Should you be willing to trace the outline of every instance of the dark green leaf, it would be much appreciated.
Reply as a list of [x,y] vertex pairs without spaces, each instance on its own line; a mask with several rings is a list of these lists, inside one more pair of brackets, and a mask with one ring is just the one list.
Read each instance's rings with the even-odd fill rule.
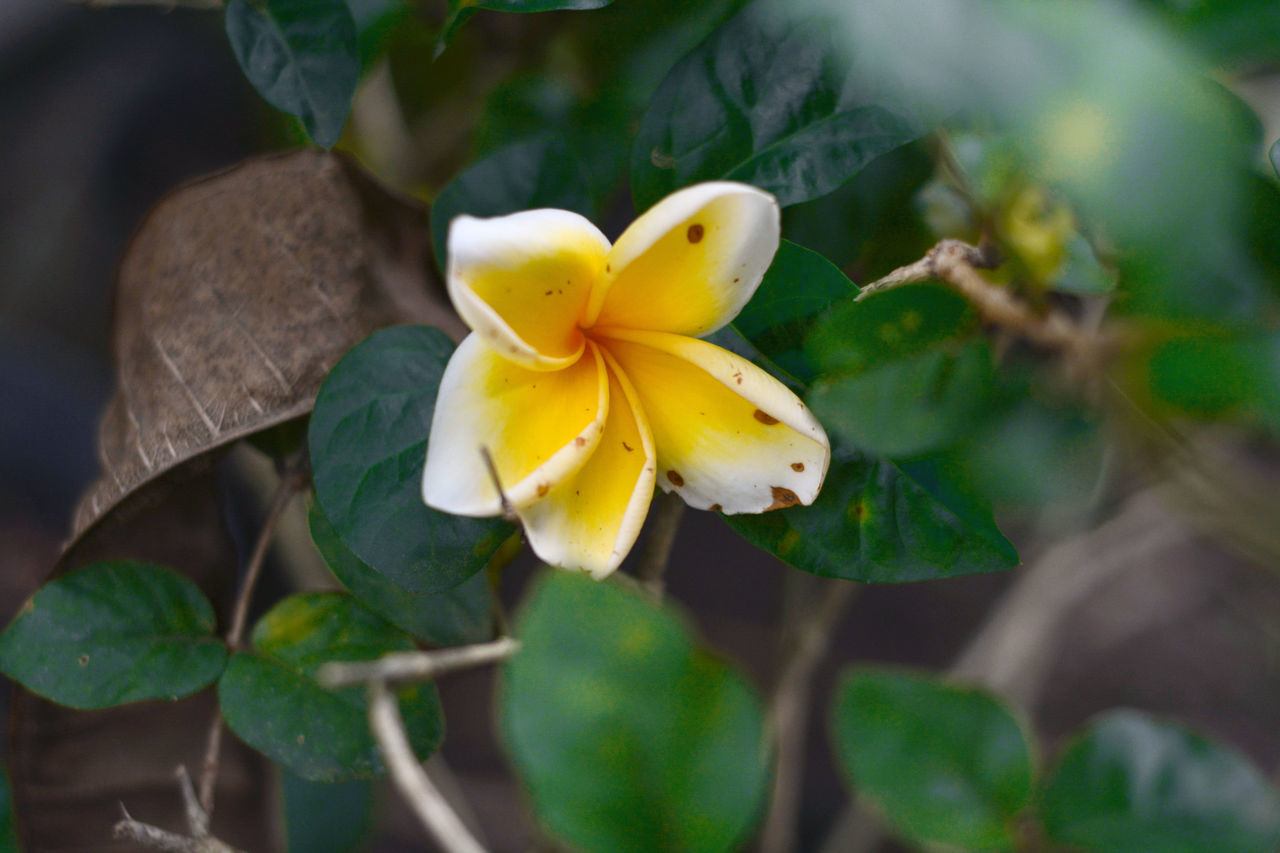
[[593,210],[593,199],[586,173],[579,159],[562,140],[548,135],[506,146],[467,169],[442,190],[432,208],[432,233],[435,255],[442,271],[446,268],[448,227],[453,218],[461,213],[481,217],[491,217],[534,208],[549,207],[574,211],[589,217]]
[[970,850],[1009,850],[1015,845],[1015,818],[1027,804],[1031,794],[1033,768],[1028,738],[1008,709],[984,691],[943,684],[929,678],[899,672],[864,670],[847,674],[838,689],[833,714],[835,739],[843,766],[860,793],[872,800],[901,835],[920,843],[942,843]]
[[474,519],[451,516],[425,507],[420,493],[427,441],[440,378],[454,346],[440,330],[424,327],[396,327],[377,332],[349,352],[331,371],[318,395],[310,424],[309,442],[317,501],[348,549],[371,568],[411,593],[431,593],[455,587],[480,570],[511,530],[499,519]]
[[1269,154],[1269,158],[1273,168],[1278,176],[1280,176],[1280,140],[1278,140],[1270,147]]
[[368,608],[425,643],[435,646],[459,645],[483,641],[492,635],[492,611],[488,580],[482,572],[454,588],[433,594],[422,595],[409,592],[373,570],[348,550],[317,504],[313,503],[309,511],[309,525],[313,541],[335,576]]
[[234,52],[246,76],[262,96],[274,106],[301,119],[311,137],[323,147],[335,145],[341,135],[359,77],[360,63],[356,25],[345,0],[229,0],[226,10],[226,30]]
[[100,708],[148,699],[173,699],[188,695],[214,682],[226,662],[226,646],[214,635],[215,617],[209,602],[192,581],[159,566],[129,561],[100,562],[55,580],[39,590],[0,637],[0,670],[35,692],[58,703],[78,708]]
[[632,159],[632,188],[637,208],[643,210],[676,189],[698,181],[725,178],[752,183],[775,194],[784,206],[819,197],[843,185],[874,159],[920,136],[921,130],[876,102],[846,73],[829,24],[814,15],[793,16],[780,13],[776,5],[757,2],[730,20],[674,67],[655,94],[638,133]]
[[1091,723],[1064,751],[1043,795],[1042,816],[1046,832],[1053,841],[1099,853],[1201,853],[1272,853],[1280,847],[1280,797],[1256,768],[1238,754],[1173,725],[1131,710],[1109,712]]
[[989,407],[994,379],[993,357],[985,340],[978,338],[967,342],[942,344],[921,354],[859,372],[816,380],[806,401],[830,432],[836,433],[868,452],[903,457],[943,447],[963,436],[978,423]]
[[333,783],[306,781],[282,769],[281,782],[287,849],[290,853],[358,853],[367,849],[367,836],[373,828],[374,784],[367,780]]
[[528,599],[516,632],[523,650],[506,666],[500,698],[501,726],[505,741],[542,823],[574,848],[611,853],[649,853],[660,850],[724,851],[742,840],[755,819],[768,778],[760,701],[736,671],[696,647],[685,624],[675,615],[613,585],[558,571],[543,578]]
[[784,240],[757,291],[733,322],[734,327],[762,353],[805,384],[813,379],[814,369],[801,348],[805,337],[819,315],[856,292],[852,282],[838,269],[819,254]]
[[996,525],[990,500],[974,484],[952,454],[945,451],[895,461],[897,469],[964,524],[971,534],[981,537],[1004,559],[1004,568],[1019,564],[1018,552]]
[[747,540],[797,568],[821,576],[868,582],[906,582],[1004,570],[1018,564],[1017,552],[995,527],[988,510],[970,507],[969,519],[952,507],[966,505],[958,501],[941,502],[887,460],[865,456],[835,438],[827,480],[816,501],[810,507],[795,507],[758,515],[726,515],[726,521]]
[[962,230],[939,235],[930,230],[924,218],[928,209],[919,196],[924,185],[936,174],[936,165],[925,143],[915,142],[879,157],[846,185],[823,197],[787,208],[783,213],[783,232],[791,240],[821,254],[855,280],[872,280],[893,269],[918,259],[943,236],[966,236]]
[[[219,702],[228,725],[241,739],[305,780],[334,782],[375,777],[386,771],[369,727],[365,692],[360,686],[329,691],[315,682],[316,673],[323,663],[334,660],[373,660],[391,652],[413,650],[412,639],[342,593],[315,593],[293,596],[282,601],[262,618],[253,631],[254,651],[234,654],[219,682]],[[400,692],[400,708],[414,753],[424,759],[436,749],[442,737],[443,719],[434,685],[426,684]]]
[[951,289],[935,284],[919,284],[901,287],[872,295],[860,302],[846,300],[835,305],[829,313],[817,323],[805,343],[805,356],[824,373],[857,373],[922,354],[937,346],[966,335],[976,328],[976,316],[967,301]]
[[437,52],[443,49],[456,33],[457,29],[479,9],[521,13],[528,13],[561,10],[589,10],[601,8],[610,4],[613,0],[448,0],[448,12],[438,45]]
[[971,429],[990,404],[995,374],[986,340],[972,336],[975,315],[962,297],[937,285],[912,285],[876,294],[860,302],[849,301],[830,312],[814,329],[806,343],[805,353],[823,374],[812,386],[807,401],[827,428],[867,452],[896,456],[908,456],[945,446]]

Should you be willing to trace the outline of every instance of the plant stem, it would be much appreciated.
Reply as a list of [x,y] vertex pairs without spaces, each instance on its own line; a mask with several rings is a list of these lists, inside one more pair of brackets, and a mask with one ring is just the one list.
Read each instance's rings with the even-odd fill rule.
[[443,674],[507,660],[519,650],[521,644],[508,636],[484,643],[429,651],[391,653],[375,661],[331,662],[325,664],[319,669],[318,680],[321,685],[330,689],[374,681],[400,684],[432,680]]
[[843,581],[823,581],[796,573],[787,577],[807,599],[788,614],[785,628],[790,634],[789,650],[771,699],[769,713],[775,740],[775,770],[769,806],[759,850],[763,853],[792,853],[796,843],[796,821],[801,800],[804,757],[811,697],[812,677],[828,646],[831,635],[846,607],[858,589],[854,583]]
[[[305,451],[300,451],[281,464],[280,479],[252,550],[235,603],[225,642],[231,652],[238,650],[241,645],[253,593],[262,571],[273,536],[284,511],[293,497],[303,490],[309,481],[309,467]],[[206,740],[205,754],[201,769],[199,789],[199,803],[207,814],[212,814],[214,805],[214,792],[219,766],[223,722],[220,710],[215,709]]]
[[483,848],[432,782],[414,754],[406,736],[397,700],[384,681],[374,680],[369,683],[369,719],[371,728],[385,758],[391,777],[422,824],[446,853],[486,853]]
[[994,268],[999,260],[990,247],[976,247],[955,239],[943,239],[919,260],[899,268],[862,288],[854,301],[860,301],[873,294],[905,285],[937,279],[949,285],[969,301],[985,321],[1009,330],[1042,347],[1071,355],[1088,374],[1094,374],[1122,346],[1123,340],[1114,333],[1085,328],[1057,311],[1042,316],[1006,289],[988,282],[976,270]]
[[659,497],[649,523],[649,532],[643,549],[637,560],[635,575],[641,586],[657,600],[664,596],[664,577],[685,507],[683,500],[674,493],[666,493]]
[[177,774],[189,831],[189,836],[183,836],[134,819],[120,803],[122,818],[113,828],[115,838],[133,841],[147,847],[172,853],[242,853],[209,834],[209,816],[198,800],[190,778],[185,767],[180,765],[177,770]]

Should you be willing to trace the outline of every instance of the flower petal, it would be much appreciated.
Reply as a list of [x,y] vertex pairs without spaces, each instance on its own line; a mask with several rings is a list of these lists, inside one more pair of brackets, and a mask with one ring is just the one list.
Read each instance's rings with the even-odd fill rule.
[[654,444],[629,380],[610,364],[610,409],[600,442],[585,466],[553,488],[548,495],[519,511],[530,545],[539,557],[550,564],[587,571],[598,579],[614,571],[629,551],[639,533],[652,498],[656,468]]
[[423,499],[429,506],[459,515],[490,516],[502,512],[500,498],[481,452],[487,447],[506,497],[517,508],[538,499],[580,467],[595,448],[608,412],[608,373],[597,346],[587,343],[587,353],[568,368],[551,372],[530,370],[503,358],[473,332],[455,351],[442,376],[431,427],[423,480]]
[[458,215],[450,224],[448,243],[448,290],[454,305],[463,320],[505,357],[533,369],[558,369],[573,363],[581,353],[585,341],[578,327],[609,250],[609,241],[585,218],[567,210],[539,209],[486,219]]
[[741,309],[755,291],[778,248],[780,237],[780,210],[773,196],[748,185],[724,181],[699,184],[673,193],[642,215],[622,234],[606,259],[603,278],[591,297],[583,325],[666,331],[698,337],[726,325]]
[[653,434],[658,456],[658,484],[665,490],[678,492],[692,507],[717,509],[728,514],[763,511],[812,502],[820,489],[829,461],[829,444],[824,430],[802,402],[776,379],[744,359],[704,341],[665,333],[614,329],[598,333],[596,340],[620,365],[634,387]]

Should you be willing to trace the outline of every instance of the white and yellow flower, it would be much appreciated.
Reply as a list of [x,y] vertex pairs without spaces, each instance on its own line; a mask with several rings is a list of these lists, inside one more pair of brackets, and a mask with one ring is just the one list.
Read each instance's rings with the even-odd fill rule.
[[465,516],[498,516],[503,504],[481,449],[488,449],[503,493],[519,515],[534,552],[546,562],[603,577],[618,567],[638,535],[657,484],[697,508],[744,514],[813,502],[830,462],[828,438],[812,414],[783,384],[741,357],[697,338],[730,323],[755,291],[779,245],[779,209],[773,196],[747,185],[713,181],[673,193],[637,219],[613,245],[586,219],[572,212],[542,208],[489,219],[458,216],[449,227],[447,283],[452,302],[473,332],[458,346],[443,375],[430,433],[423,483],[424,501],[434,508]]

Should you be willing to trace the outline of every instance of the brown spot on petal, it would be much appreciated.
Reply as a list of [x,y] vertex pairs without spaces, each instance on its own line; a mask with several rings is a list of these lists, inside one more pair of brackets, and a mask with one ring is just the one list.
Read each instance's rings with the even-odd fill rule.
[[606,273],[611,273],[611,265],[607,264],[606,265]]
[[792,470],[798,472],[802,472],[806,469],[802,462],[791,463]]
[[622,445],[627,452],[633,452],[633,448],[624,441],[622,441]]
[[677,487],[682,487],[684,484],[684,479],[676,470],[669,470],[665,473],[667,478],[670,483]]
[[699,243],[703,238],[705,231],[704,227],[700,224],[695,223],[689,226],[687,230],[687,238],[690,243]]
[[573,444],[577,447],[581,447],[585,445],[586,440],[583,436],[575,437]]
[[767,425],[774,425],[780,422],[778,420],[767,413],[759,409],[756,409],[753,414],[754,418],[761,423]]
[[549,492],[550,488],[550,484],[544,483],[538,485],[537,490],[537,496],[540,498],[544,496]]
[[546,290],[544,294],[545,296],[549,296],[553,294],[553,290]]
[[771,487],[773,499],[773,504],[768,507],[765,511],[769,511],[793,506],[799,503],[798,496],[791,490],[778,486]]
[[713,512],[719,512],[722,510],[722,506],[717,503],[711,505],[708,509]]

